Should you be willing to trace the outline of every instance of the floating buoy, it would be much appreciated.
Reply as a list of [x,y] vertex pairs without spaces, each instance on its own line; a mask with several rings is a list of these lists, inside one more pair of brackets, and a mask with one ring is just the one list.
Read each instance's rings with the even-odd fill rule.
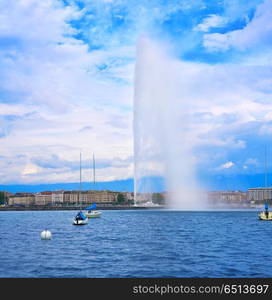
[[41,234],[41,239],[43,239],[47,240],[51,239],[52,235],[50,231],[46,230],[44,231],[42,231]]

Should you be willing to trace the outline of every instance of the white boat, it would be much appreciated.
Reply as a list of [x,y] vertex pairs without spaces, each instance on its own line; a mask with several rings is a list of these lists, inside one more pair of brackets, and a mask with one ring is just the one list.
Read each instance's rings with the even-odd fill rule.
[[88,224],[88,218],[81,210],[75,217],[73,221],[73,224],[76,225],[83,225]]
[[147,207],[157,207],[161,205],[154,203],[152,201],[148,201],[144,203],[143,202],[142,206]]
[[101,211],[96,210],[96,203],[93,203],[91,206],[87,207],[86,207],[84,212],[87,217],[90,218],[96,218],[101,217],[101,213],[102,215]]
[[89,218],[96,218],[101,217],[101,213],[102,214],[100,211],[92,210],[93,211],[89,211],[85,212],[85,215]]

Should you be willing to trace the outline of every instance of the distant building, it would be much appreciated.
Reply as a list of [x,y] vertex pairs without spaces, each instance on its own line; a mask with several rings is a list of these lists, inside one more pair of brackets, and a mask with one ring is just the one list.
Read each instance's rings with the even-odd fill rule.
[[8,205],[19,206],[27,206],[34,205],[35,201],[35,195],[31,193],[15,193],[17,194],[13,194],[9,195],[8,200]]
[[64,200],[64,190],[59,190],[61,191],[53,191],[52,194],[52,205],[56,205],[63,204]]
[[95,191],[89,190],[91,191],[64,191],[63,196],[63,203],[66,204],[84,204],[82,205],[88,204],[95,203],[93,202],[100,203],[113,203],[117,201],[117,192],[107,191]]
[[45,192],[36,193],[34,196],[35,200],[33,204],[33,205],[37,205],[41,206],[50,205],[52,204],[52,192],[50,191],[43,191]]
[[117,201],[117,197],[118,193],[116,192],[109,191],[105,190],[106,191],[88,191],[90,201],[88,202],[91,203],[95,202],[98,203],[112,203]]
[[63,196],[63,203],[64,203],[68,205],[74,205],[78,203],[79,203],[79,192],[77,191],[64,191]]
[[[118,203],[118,195],[122,194],[124,197],[125,203],[134,203],[134,192],[117,192],[105,190],[101,191],[90,190],[86,191],[67,191],[61,190],[59,191],[45,191],[33,194],[31,193],[17,193],[8,195],[8,205],[37,206],[59,206],[88,205],[95,202],[99,204],[111,204]],[[272,201],[272,188],[251,188],[247,193],[240,191],[210,191],[206,193],[208,205],[214,206],[235,207],[246,207],[260,205],[266,200]],[[166,191],[161,193],[137,193],[136,203],[141,205],[148,202],[152,202],[158,204],[164,204],[167,196]]]
[[251,206],[254,207],[262,206],[265,202],[272,204],[272,187],[261,187],[257,188],[252,188],[248,189],[247,194],[247,199],[250,203]]
[[214,205],[225,206],[234,207],[232,206],[238,207],[236,206],[240,207],[247,206],[247,194],[246,192],[238,191],[211,191],[207,192],[207,200],[209,205],[214,206]]

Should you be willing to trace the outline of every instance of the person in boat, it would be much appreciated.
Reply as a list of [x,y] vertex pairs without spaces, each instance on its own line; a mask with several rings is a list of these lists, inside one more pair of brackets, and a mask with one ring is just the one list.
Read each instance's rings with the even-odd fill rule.
[[268,220],[269,214],[268,207],[268,203],[265,203],[265,215]]
[[76,215],[75,220],[84,220],[84,218],[82,212],[80,212]]

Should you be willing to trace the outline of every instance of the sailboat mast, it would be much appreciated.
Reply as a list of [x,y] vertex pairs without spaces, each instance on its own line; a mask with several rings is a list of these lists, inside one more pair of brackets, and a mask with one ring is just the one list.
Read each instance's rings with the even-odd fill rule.
[[93,182],[95,188],[95,158],[93,153]]
[[82,185],[82,174],[81,159],[81,151],[80,153],[80,184],[79,199],[79,205],[81,203],[81,199]]
[[267,187],[268,183],[268,177],[267,162],[267,148],[265,145],[265,187]]
[[268,179],[267,163],[267,146],[265,146],[265,176],[264,181],[265,179],[264,185],[265,185],[263,197],[264,197],[264,202],[267,203],[268,199],[267,195]]

